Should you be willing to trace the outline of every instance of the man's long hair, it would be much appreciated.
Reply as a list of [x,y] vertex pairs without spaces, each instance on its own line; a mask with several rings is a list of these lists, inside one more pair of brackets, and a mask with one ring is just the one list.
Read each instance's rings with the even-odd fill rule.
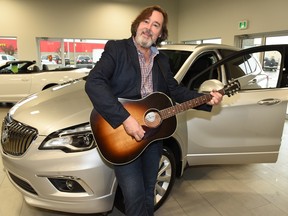
[[168,37],[168,30],[167,26],[168,22],[168,16],[167,14],[160,6],[156,5],[154,6],[148,7],[143,10],[136,18],[132,23],[131,28],[131,32],[132,36],[136,36],[137,29],[140,23],[141,22],[148,18],[152,15],[153,11],[157,11],[161,13],[162,13],[163,17],[164,17],[163,22],[161,33],[157,40],[155,45],[158,46],[160,45],[162,41],[165,41]]

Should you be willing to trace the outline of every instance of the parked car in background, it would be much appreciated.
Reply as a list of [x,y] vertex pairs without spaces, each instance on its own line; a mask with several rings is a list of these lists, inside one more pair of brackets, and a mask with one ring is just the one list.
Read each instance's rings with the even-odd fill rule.
[[92,59],[88,56],[83,55],[79,55],[77,58],[77,64],[92,64]]
[[[169,57],[172,70],[178,82],[190,89],[206,92],[216,89],[228,96],[224,96],[221,104],[212,108],[211,113],[193,109],[183,111],[181,107],[185,107],[191,103],[180,105],[182,112],[177,115],[177,127],[172,136],[164,139],[164,146],[155,191],[155,209],[159,208],[169,195],[176,177],[181,177],[186,166],[210,164],[241,164],[277,161],[287,108],[288,82],[288,71],[283,69],[288,68],[288,45],[261,46],[245,50],[241,50],[230,46],[205,44],[207,45],[168,45],[161,48],[160,52]],[[111,210],[114,204],[123,211],[123,200],[113,170],[113,166],[104,159],[99,152],[91,130],[90,115],[93,108],[89,99],[84,90],[85,78],[53,87],[30,96],[17,103],[9,112],[3,121],[1,137],[1,152],[4,167],[11,182],[23,195],[26,202],[30,205],[42,208],[75,213],[90,213],[107,212]],[[263,55],[268,52],[277,52],[281,58],[279,62],[279,71],[271,72],[263,72]]]
[[79,67],[83,68],[81,67],[87,67],[92,68],[93,62],[91,57],[87,55],[79,55],[77,58],[76,63],[76,67],[81,68]]
[[42,64],[62,64],[62,61],[59,55],[43,55],[42,54],[41,59]]
[[86,68],[79,69],[75,68],[58,68],[54,70],[42,70],[37,66],[35,61],[10,61],[0,67],[0,102],[16,102],[25,97],[29,95],[56,85],[62,83],[83,77],[89,74],[90,69]]
[[264,60],[264,70],[267,71],[276,71],[278,67],[278,62],[276,61],[274,56],[272,56],[269,58],[266,57]]
[[0,65],[4,64],[8,61],[13,61],[17,60],[15,57],[7,54],[0,54]]

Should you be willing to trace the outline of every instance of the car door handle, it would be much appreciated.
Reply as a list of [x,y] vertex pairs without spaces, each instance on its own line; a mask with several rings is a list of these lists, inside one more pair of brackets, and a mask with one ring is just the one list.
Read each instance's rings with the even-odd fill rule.
[[257,79],[252,79],[249,83],[249,84],[253,84],[257,83]]
[[258,102],[259,105],[273,105],[278,104],[282,101],[279,99],[273,98],[270,98],[266,99],[259,101]]
[[29,81],[29,79],[27,78],[22,78],[21,81]]

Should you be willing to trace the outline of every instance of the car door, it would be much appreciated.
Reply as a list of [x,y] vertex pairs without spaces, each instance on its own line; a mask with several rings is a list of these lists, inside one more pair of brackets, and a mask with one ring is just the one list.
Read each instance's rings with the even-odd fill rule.
[[15,73],[11,71],[13,70],[6,70],[11,72],[9,73],[0,73],[0,78],[1,76],[0,83],[0,101],[3,102],[16,102],[20,99],[30,94],[30,91],[32,79],[31,71],[24,71],[20,73],[15,68]]
[[[241,84],[241,88],[237,93],[230,97],[224,96],[221,105],[214,106],[211,112],[207,112],[194,110],[190,110],[185,113],[185,117],[187,121],[187,160],[189,165],[206,164],[232,164],[262,162],[275,162],[278,157],[287,108],[288,92],[288,70],[286,70],[288,64],[288,60],[286,56],[288,49],[288,45],[275,45],[271,46],[261,46],[239,51],[219,61],[211,67],[201,72],[195,79],[201,78],[203,74],[212,72],[218,74],[213,77],[225,84],[229,84],[229,80],[235,80]],[[273,70],[265,70],[265,59],[272,56],[276,59],[278,67]],[[199,88],[209,91],[213,89],[214,82],[210,81]]]

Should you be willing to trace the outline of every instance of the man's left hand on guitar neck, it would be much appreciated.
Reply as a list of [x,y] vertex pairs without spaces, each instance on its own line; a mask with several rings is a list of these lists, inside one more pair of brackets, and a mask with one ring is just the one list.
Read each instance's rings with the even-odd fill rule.
[[217,105],[222,101],[223,95],[218,92],[215,90],[211,91],[210,94],[212,95],[212,99],[206,104],[213,105]]

